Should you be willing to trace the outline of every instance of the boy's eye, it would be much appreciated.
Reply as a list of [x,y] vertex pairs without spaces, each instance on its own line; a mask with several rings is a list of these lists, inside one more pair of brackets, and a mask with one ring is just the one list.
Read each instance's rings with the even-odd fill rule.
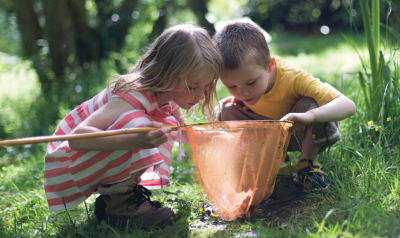
[[249,83],[247,83],[247,85],[251,85],[255,83],[257,81],[255,80]]

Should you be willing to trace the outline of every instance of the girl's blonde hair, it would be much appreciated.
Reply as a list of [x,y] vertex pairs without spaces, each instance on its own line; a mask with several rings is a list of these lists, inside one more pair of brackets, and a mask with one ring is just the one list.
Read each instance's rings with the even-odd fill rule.
[[[162,93],[174,89],[179,83],[181,79],[185,82],[181,85],[187,85],[186,78],[189,74],[196,71],[209,72],[213,73],[214,80],[206,86],[205,93],[205,99],[198,104],[204,116],[210,121],[214,119],[213,107],[214,103],[218,98],[216,92],[216,83],[223,69],[223,61],[219,52],[213,43],[209,35],[205,29],[188,24],[180,24],[172,27],[164,31],[154,42],[130,73],[123,75],[118,75],[112,76],[116,81],[113,87],[113,93],[120,91],[139,90],[153,91]],[[194,111],[198,111],[198,106]]]

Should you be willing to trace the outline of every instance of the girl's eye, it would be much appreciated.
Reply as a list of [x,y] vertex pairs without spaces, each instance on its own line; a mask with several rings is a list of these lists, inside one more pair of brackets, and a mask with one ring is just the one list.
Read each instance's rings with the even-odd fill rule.
[[192,87],[188,86],[188,89],[191,90],[192,90],[192,91],[197,89],[197,87]]
[[228,88],[232,89],[236,87],[234,86],[227,86],[227,88]]
[[251,85],[255,83],[257,81],[255,80],[249,83],[247,83],[247,85]]

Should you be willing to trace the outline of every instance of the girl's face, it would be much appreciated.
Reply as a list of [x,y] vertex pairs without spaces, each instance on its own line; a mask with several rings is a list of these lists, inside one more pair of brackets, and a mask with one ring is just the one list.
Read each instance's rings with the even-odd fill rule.
[[191,73],[186,77],[186,86],[183,80],[172,90],[165,93],[169,100],[173,101],[180,107],[187,110],[194,106],[200,101],[205,98],[205,89],[208,84],[212,83],[214,76],[212,73],[205,70],[203,71],[198,70]]

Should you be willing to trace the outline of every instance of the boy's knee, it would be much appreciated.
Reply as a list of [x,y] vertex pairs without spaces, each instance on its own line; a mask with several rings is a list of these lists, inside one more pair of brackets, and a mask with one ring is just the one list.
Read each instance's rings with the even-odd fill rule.
[[231,103],[220,103],[214,108],[214,112],[216,116],[216,120],[219,121],[227,121],[236,120],[235,116],[237,113],[237,109],[235,109]]
[[318,107],[318,103],[312,98],[308,97],[303,97],[297,102],[293,108],[292,112],[306,112],[310,110],[314,109]]

